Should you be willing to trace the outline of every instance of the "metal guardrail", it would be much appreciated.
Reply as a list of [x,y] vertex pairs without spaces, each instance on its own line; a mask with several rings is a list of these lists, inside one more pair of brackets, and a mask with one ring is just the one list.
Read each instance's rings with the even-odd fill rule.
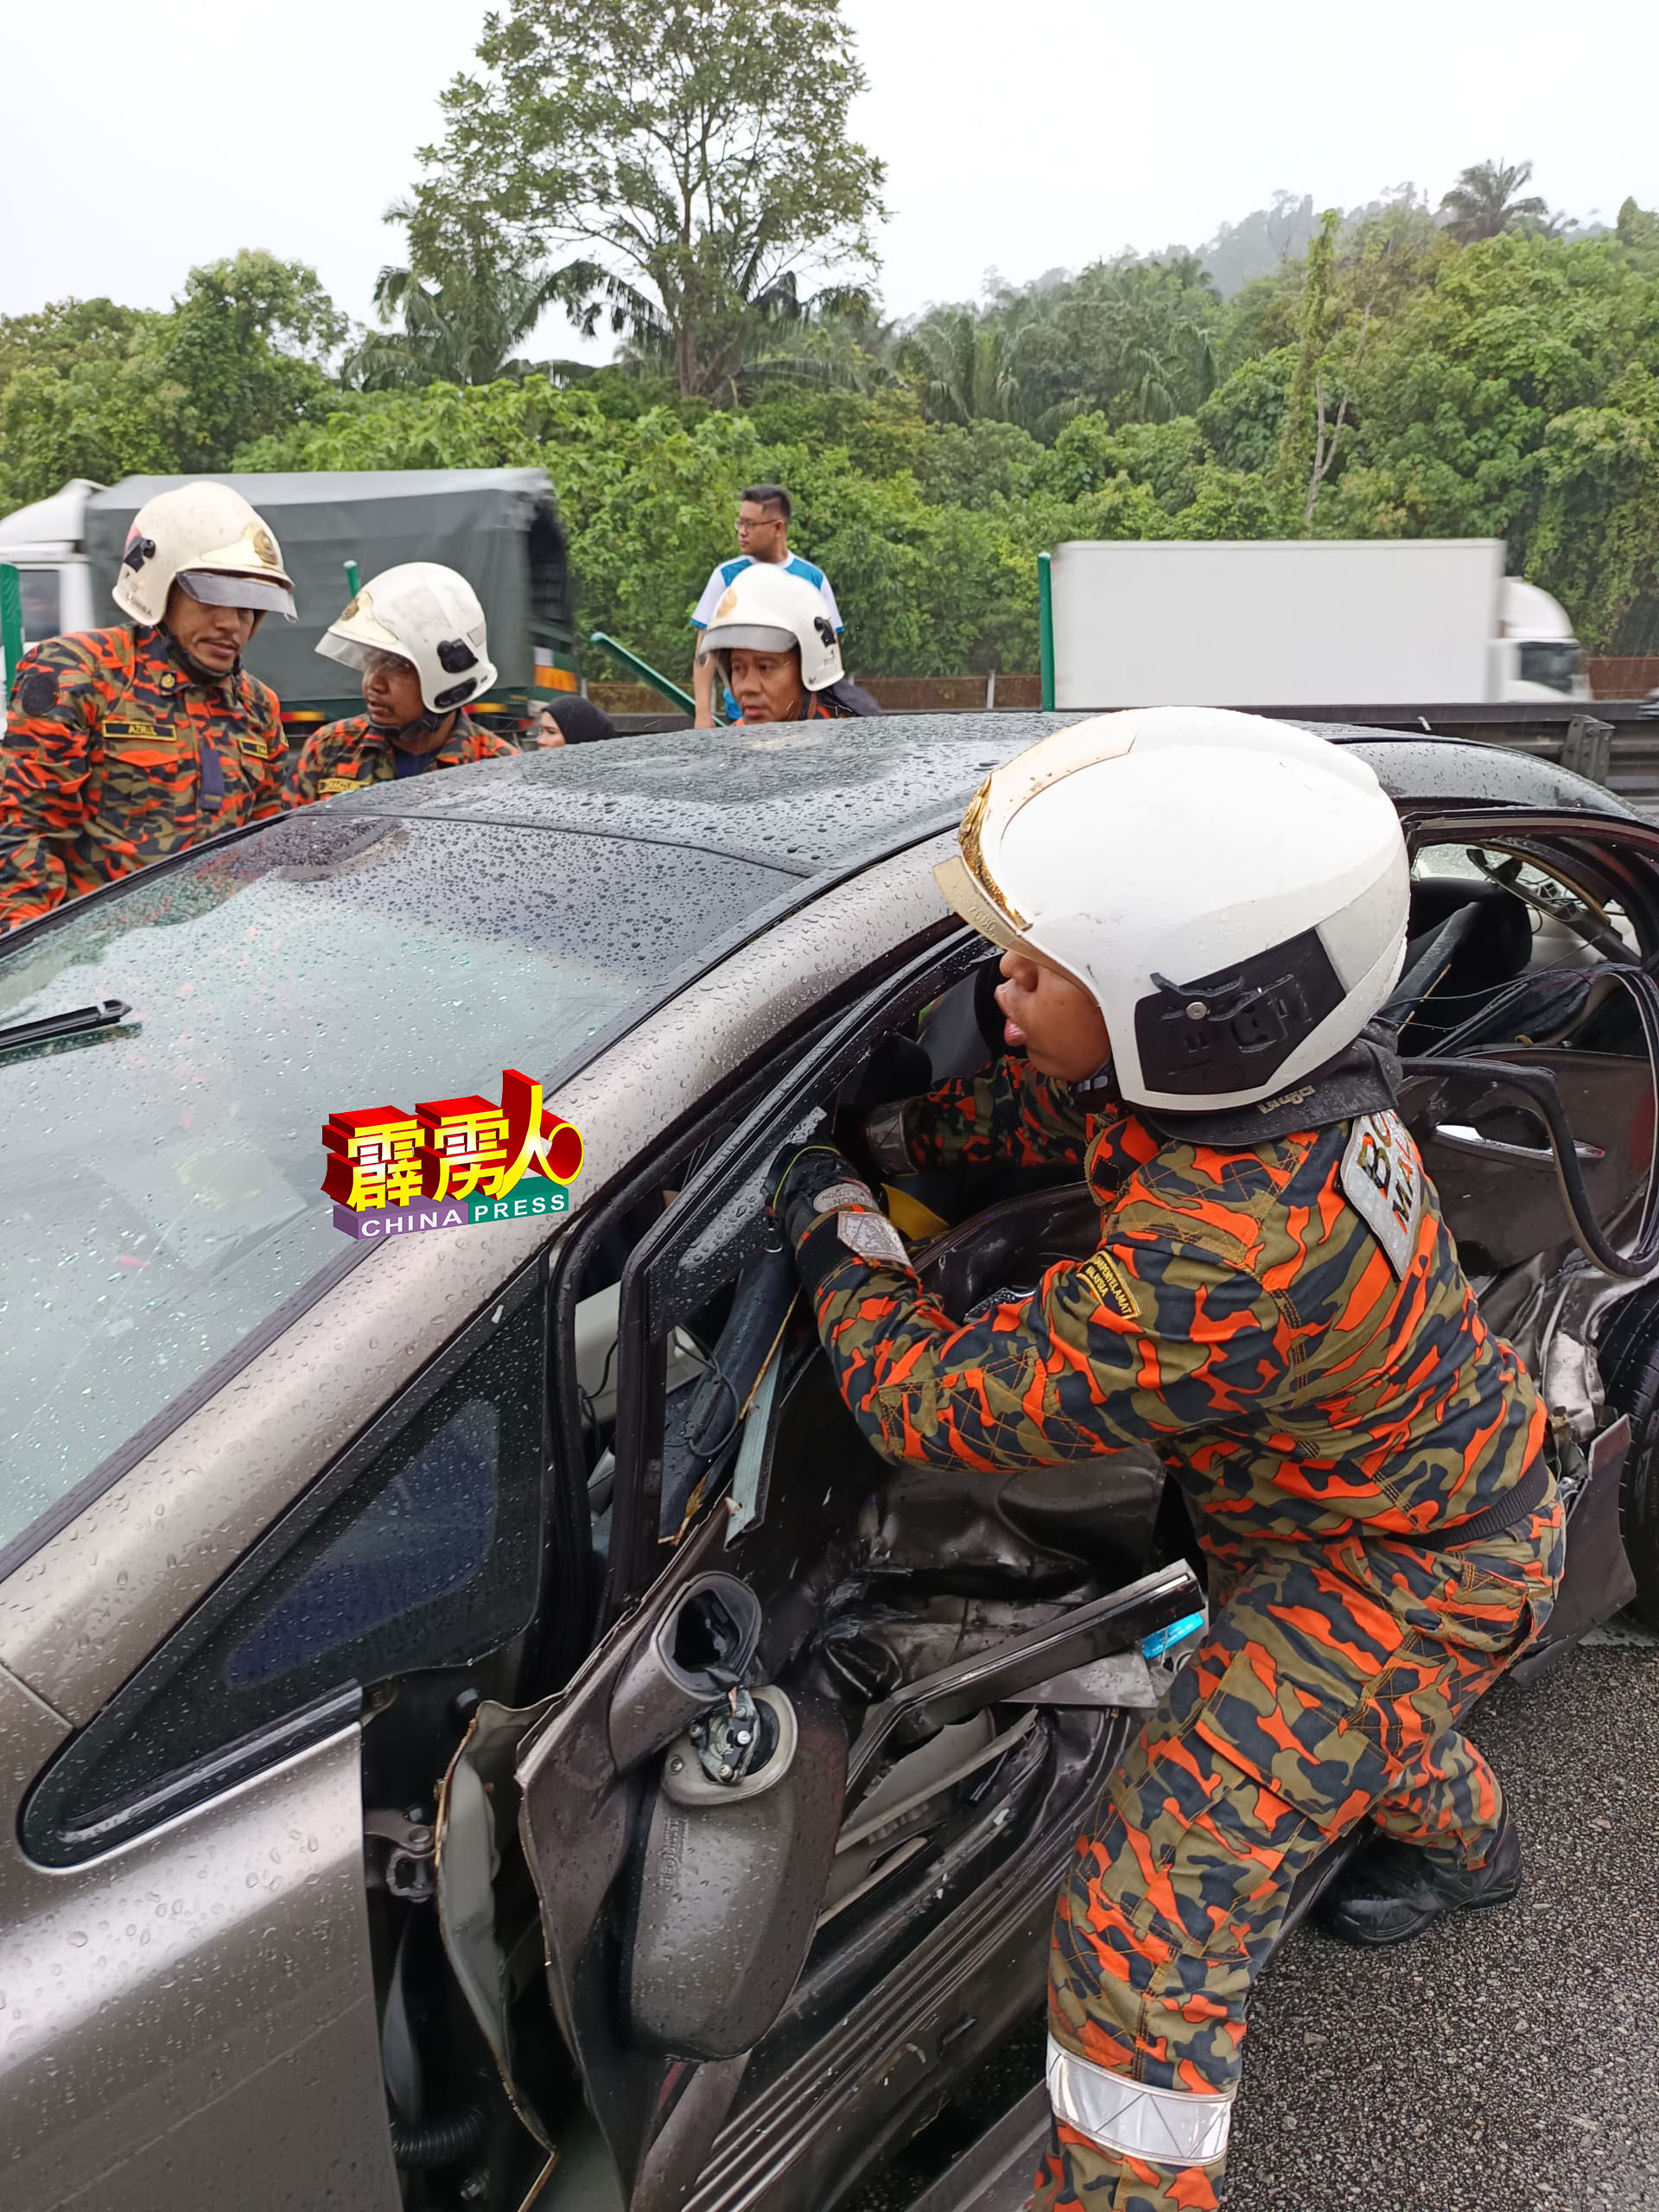
[[590,634],[588,642],[603,649],[630,671],[636,678],[685,713],[695,715],[696,703],[692,696],[606,632],[596,631]]
[[1464,739],[1500,746],[1553,761],[1632,800],[1659,802],[1659,721],[1643,701],[1584,702],[1563,700],[1559,707],[1540,702],[1433,704],[1409,708],[1353,705],[1259,710],[1289,719],[1340,722]]

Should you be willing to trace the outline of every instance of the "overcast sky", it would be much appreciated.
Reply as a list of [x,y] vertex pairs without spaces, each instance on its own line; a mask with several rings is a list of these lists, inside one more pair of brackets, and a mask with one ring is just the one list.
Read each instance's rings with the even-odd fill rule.
[[[1653,124],[1659,11],[1651,0],[1510,0],[1502,10],[1447,8],[1444,0],[1391,0],[1359,27],[1329,11],[1243,10],[1233,0],[1123,7],[1115,0],[1054,0],[1013,10],[1002,0],[844,0],[871,81],[857,128],[890,166],[882,292],[893,314],[976,294],[988,267],[1015,281],[1121,250],[1198,242],[1286,188],[1347,207],[1410,178],[1439,196],[1464,164],[1489,156],[1534,159],[1535,189],[1576,215],[1612,218],[1625,194],[1659,205],[1659,132]],[[436,91],[470,59],[485,0],[411,0],[367,9],[316,0],[233,10],[200,0],[149,0],[139,18],[127,0],[62,0],[9,10],[0,46],[10,92],[0,113],[0,312],[22,312],[69,295],[164,306],[193,264],[254,245],[313,264],[342,307],[366,320],[376,270],[400,245],[379,217],[416,175],[415,149],[437,133]],[[562,330],[544,341],[575,351]]]

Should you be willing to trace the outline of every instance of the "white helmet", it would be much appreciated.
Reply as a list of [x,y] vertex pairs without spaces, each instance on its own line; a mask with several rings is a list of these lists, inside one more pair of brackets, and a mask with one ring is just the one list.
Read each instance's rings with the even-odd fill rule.
[[283,569],[276,538],[243,494],[225,484],[199,479],[157,494],[140,507],[129,530],[122,564],[111,593],[118,607],[140,624],[161,623],[175,581],[197,600],[296,619],[293,583]]
[[1404,957],[1410,868],[1397,814],[1369,766],[1351,751],[1267,718],[1213,709],[1150,709],[1102,715],[1052,734],[993,772],[969,803],[959,831],[961,854],[934,871],[949,903],[994,943],[1036,954],[1088,989],[1106,1022],[1116,1085],[1124,1099],[1169,1113],[1211,1111],[1265,1102],[1341,1052],[1389,998]]
[[700,654],[712,654],[729,688],[731,652],[736,648],[773,652],[798,647],[804,690],[817,693],[842,679],[843,671],[837,635],[819,590],[804,578],[789,572],[786,564],[753,563],[735,577],[718,602],[701,641]]
[[392,653],[412,664],[418,675],[423,701],[429,715],[443,715],[486,694],[497,680],[497,671],[488,658],[486,618],[475,592],[465,578],[447,566],[417,561],[385,570],[363,587],[323,636],[316,649],[320,654],[361,671],[378,652]]

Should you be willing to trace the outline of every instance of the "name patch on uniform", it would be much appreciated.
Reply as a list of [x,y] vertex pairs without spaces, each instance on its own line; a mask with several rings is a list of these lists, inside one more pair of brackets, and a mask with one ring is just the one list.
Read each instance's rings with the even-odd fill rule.
[[1422,1204],[1422,1170],[1415,1143],[1395,1112],[1364,1114],[1355,1120],[1338,1179],[1345,1197],[1370,1227],[1398,1276],[1403,1276],[1414,1250]]
[[325,777],[319,779],[318,788],[321,795],[332,795],[365,787],[360,779],[339,777]]
[[1124,1275],[1109,1256],[1099,1251],[1077,1268],[1077,1276],[1089,1288],[1099,1304],[1111,1306],[1122,1319],[1138,1319],[1141,1309]]
[[267,760],[271,756],[272,747],[263,736],[257,734],[238,734],[238,741],[240,749],[262,760]]

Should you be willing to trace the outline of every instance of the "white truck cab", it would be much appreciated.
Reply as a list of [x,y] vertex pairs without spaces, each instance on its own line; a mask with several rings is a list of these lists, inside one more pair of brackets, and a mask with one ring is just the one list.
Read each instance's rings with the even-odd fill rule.
[[1541,588],[1515,577],[1504,577],[1500,593],[1500,635],[1492,646],[1497,663],[1491,696],[1497,699],[1516,701],[1566,696],[1586,700],[1592,696],[1583,653],[1566,611],[1554,597]]
[[123,620],[109,597],[107,582],[102,594],[96,592],[91,566],[84,549],[84,519],[88,499],[103,487],[87,480],[73,480],[55,494],[0,518],[0,562],[16,567],[20,577],[23,633],[26,645],[61,633],[111,626]]

